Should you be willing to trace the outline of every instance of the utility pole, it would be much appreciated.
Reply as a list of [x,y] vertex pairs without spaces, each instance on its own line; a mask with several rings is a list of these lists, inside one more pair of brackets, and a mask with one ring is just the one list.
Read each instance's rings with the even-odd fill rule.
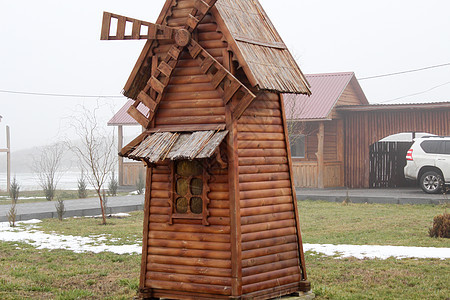
[[[6,136],[7,148],[5,149],[0,149],[0,153],[2,152],[6,152],[7,156],[7,191],[9,194],[10,188],[10,184],[11,164],[11,160],[10,141],[10,130],[9,126],[6,126]],[[0,119],[1,121],[1,117]]]

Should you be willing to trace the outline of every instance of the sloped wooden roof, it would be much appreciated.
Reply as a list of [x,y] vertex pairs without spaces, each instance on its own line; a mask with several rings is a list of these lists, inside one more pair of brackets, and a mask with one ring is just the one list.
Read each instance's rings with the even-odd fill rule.
[[[239,63],[242,67],[252,86],[256,87],[262,90],[267,90],[284,93],[297,93],[310,94],[309,85],[294,59],[261,6],[258,0],[218,0],[211,11],[219,24]],[[148,40],[124,88],[124,96],[135,99],[150,77],[150,72],[145,63],[153,55],[150,51],[153,40]],[[169,25],[173,7],[176,0],[167,0],[156,23],[164,25]],[[190,6],[184,1],[183,8],[177,11],[175,24],[183,25],[195,1]]]
[[309,94],[311,93],[306,79],[272,23],[262,7],[258,0],[218,0],[215,7],[220,15],[215,18],[221,18],[226,28],[220,28],[228,31],[230,36],[233,41],[230,41],[239,61],[253,86],[257,86],[260,90],[268,90],[285,93],[294,93]]
[[139,143],[128,148],[128,150],[120,155],[139,161],[144,160],[149,163],[156,163],[166,159],[171,160],[190,159],[188,160],[197,159],[208,158],[212,156],[227,134],[227,130],[221,131],[198,131],[186,133],[187,132],[157,132],[150,134]]

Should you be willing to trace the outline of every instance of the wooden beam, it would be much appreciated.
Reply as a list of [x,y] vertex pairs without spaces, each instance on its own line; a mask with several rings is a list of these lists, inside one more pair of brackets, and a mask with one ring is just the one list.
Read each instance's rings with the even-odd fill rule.
[[148,128],[149,124],[150,121],[133,105],[131,105],[127,112],[142,126],[145,128]]
[[237,120],[241,119],[240,118],[247,108],[248,108],[255,98],[253,95],[246,93],[242,98],[238,104],[234,107],[233,112],[233,118]]
[[145,198],[144,209],[143,232],[142,254],[141,261],[141,265],[140,282],[139,286],[140,290],[146,290],[147,288],[145,283],[146,279],[147,269],[148,247],[148,240],[150,220],[150,214],[151,192],[152,178],[153,172],[153,168],[147,166],[146,183]]
[[324,122],[320,122],[319,126],[319,130],[317,134],[318,142],[318,150],[316,154],[318,162],[318,188],[324,188],[324,134]]
[[[124,185],[123,176],[123,172],[124,172],[123,168],[124,162],[124,158],[121,156],[119,156],[118,161],[118,177],[119,185],[122,186]],[[123,127],[124,126],[120,125],[118,127],[118,153],[119,151],[119,154],[123,147]]]

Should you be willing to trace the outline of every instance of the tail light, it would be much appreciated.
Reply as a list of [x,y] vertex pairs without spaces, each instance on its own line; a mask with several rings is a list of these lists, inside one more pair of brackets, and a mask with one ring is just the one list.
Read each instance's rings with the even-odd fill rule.
[[406,160],[410,161],[413,161],[412,152],[413,154],[413,149],[410,149],[407,151]]

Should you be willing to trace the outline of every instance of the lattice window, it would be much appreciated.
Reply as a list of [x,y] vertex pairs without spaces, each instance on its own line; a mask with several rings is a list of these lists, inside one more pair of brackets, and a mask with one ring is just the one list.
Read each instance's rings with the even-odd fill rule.
[[184,160],[180,161],[176,161],[171,163],[172,175],[172,188],[171,199],[169,200],[171,208],[170,220],[170,224],[173,224],[175,219],[189,219],[198,220],[204,225],[209,225],[207,220],[208,214],[209,216],[208,209],[209,200],[207,195],[209,191],[208,182],[209,176],[204,165],[198,160]]

